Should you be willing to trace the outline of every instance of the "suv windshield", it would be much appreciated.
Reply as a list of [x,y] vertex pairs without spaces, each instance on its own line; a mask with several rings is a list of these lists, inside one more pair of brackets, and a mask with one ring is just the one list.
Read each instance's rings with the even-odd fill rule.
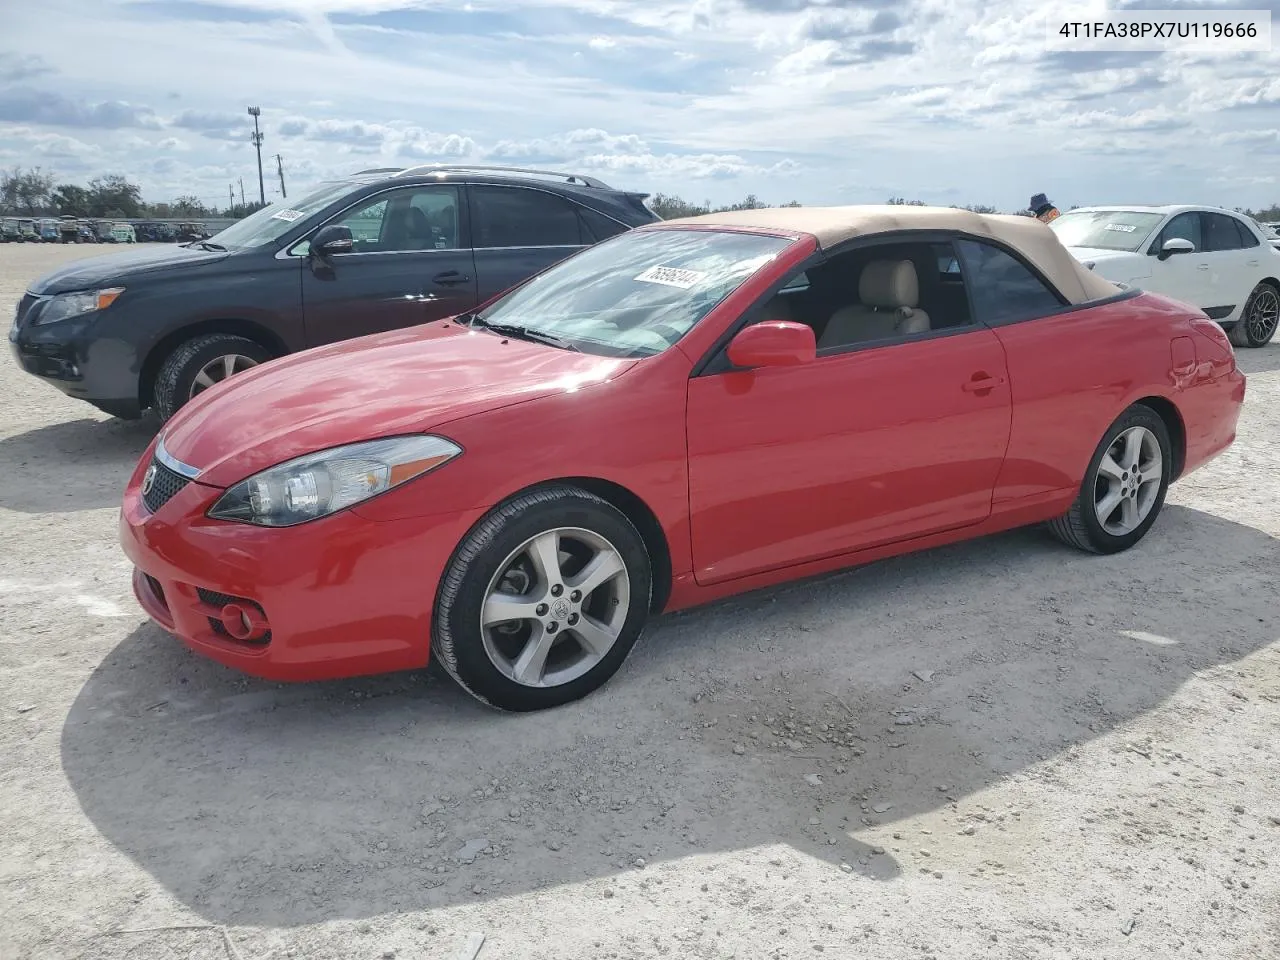
[[1052,221],[1049,225],[1064,246],[1091,248],[1133,252],[1138,250],[1151,233],[1164,219],[1164,214],[1136,211],[1113,210],[1109,211],[1075,211],[1066,213]]
[[617,356],[654,356],[676,343],[722,300],[794,241],[788,239],[743,233],[679,230],[646,230],[627,233],[583,251],[513,291],[484,311],[479,324],[523,329],[573,346],[586,352]]
[[275,202],[235,223],[209,238],[209,242],[218,244],[229,249],[261,246],[273,242],[296,225],[299,220],[311,216],[351,191],[354,184],[344,181],[324,184],[318,189],[299,200],[289,202],[284,200]]

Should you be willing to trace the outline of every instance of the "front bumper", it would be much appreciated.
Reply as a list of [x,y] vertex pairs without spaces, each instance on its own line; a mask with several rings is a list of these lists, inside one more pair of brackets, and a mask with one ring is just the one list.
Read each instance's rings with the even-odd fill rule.
[[140,414],[138,354],[133,345],[114,338],[104,337],[93,329],[101,314],[92,314],[42,326],[32,326],[27,320],[40,298],[27,294],[21,301],[8,337],[12,354],[19,367],[27,373],[37,377],[69,396],[87,401],[116,416],[135,417]]
[[[192,481],[152,514],[141,500],[141,479],[151,455],[149,450],[126,488],[119,521],[121,544],[135,567],[134,592],[149,617],[196,652],[248,674],[277,681],[309,681],[421,668],[428,662],[431,618],[437,584],[457,543],[484,511],[383,522],[367,519],[351,510],[292,528],[270,529],[208,519],[204,514],[223,491]],[[223,604],[230,600],[245,601],[264,615],[270,633],[255,640],[238,640],[218,626]]]

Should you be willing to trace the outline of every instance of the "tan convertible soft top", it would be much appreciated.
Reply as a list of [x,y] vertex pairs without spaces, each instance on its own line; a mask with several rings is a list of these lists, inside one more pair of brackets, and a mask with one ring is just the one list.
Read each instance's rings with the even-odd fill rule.
[[1047,225],[1031,217],[981,214],[953,208],[901,205],[860,205],[835,207],[788,207],[724,212],[663,222],[667,224],[690,224],[789,231],[813,235],[823,250],[854,238],[901,230],[930,230],[957,231],[979,237],[990,237],[1017,250],[1032,264],[1073,304],[1109,297],[1121,292],[1121,288],[1092,272],[1072,256]]

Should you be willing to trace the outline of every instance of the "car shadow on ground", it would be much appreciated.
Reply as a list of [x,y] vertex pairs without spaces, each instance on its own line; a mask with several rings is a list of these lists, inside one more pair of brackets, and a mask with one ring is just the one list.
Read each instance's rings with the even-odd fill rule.
[[[891,560],[661,619],[604,691],[556,711],[518,716],[493,713],[429,672],[287,687],[251,680],[189,654],[160,630],[142,625],[115,648],[82,688],[62,727],[61,757],[66,776],[88,818],[105,837],[193,911],[213,923],[288,926],[440,907],[594,879],[593,896],[643,858],[645,877],[661,883],[668,863],[729,850],[772,863],[779,882],[805,856],[884,881],[918,868],[888,835],[905,819],[936,811],[1033,768],[1048,781],[1064,753],[1164,703],[1197,671],[1238,660],[1276,639],[1276,623],[1262,621],[1241,597],[1241,585],[1280,561],[1280,542],[1253,528],[1174,505],[1140,547],[1116,557],[1087,556],[1056,545],[1037,530],[1022,531]],[[716,876],[732,884],[732,866]]]
[[1235,348],[1238,368],[1247,375],[1273,372],[1280,369],[1280,334],[1277,334],[1277,339],[1265,347],[1257,348]]
[[60,513],[118,506],[128,476],[159,428],[159,421],[150,417],[130,421],[114,419],[102,420],[88,418],[53,424],[0,439],[0,507],[27,513]]

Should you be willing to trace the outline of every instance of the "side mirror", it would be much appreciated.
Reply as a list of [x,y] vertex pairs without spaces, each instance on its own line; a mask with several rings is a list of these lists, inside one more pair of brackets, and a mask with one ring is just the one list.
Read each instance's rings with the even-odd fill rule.
[[747,327],[740,331],[729,344],[726,352],[729,360],[736,367],[749,369],[776,366],[793,366],[814,360],[816,356],[816,341],[813,329],[807,325],[789,321],[765,321]]
[[354,243],[352,233],[349,227],[338,225],[329,225],[320,229],[312,238],[309,248],[309,252],[323,259],[335,254],[348,253],[352,251]]
[[1182,238],[1171,238],[1166,241],[1161,250],[1158,259],[1163,260],[1167,259],[1171,256],[1177,254],[1194,253],[1196,248],[1194,244],[1189,240]]

